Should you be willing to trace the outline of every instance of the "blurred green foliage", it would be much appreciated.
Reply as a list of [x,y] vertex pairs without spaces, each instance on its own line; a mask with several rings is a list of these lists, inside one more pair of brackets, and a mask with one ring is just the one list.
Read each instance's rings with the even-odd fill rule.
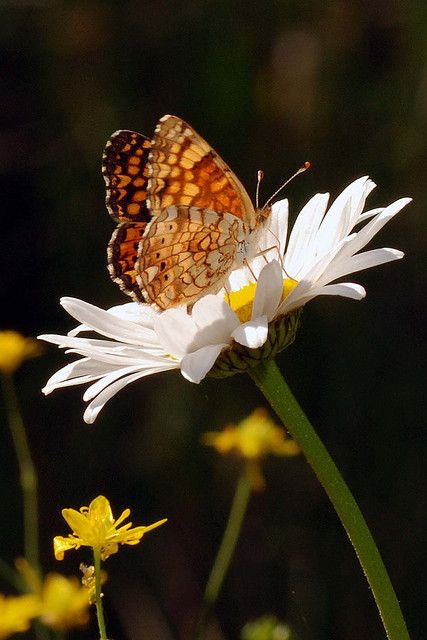
[[[252,193],[258,168],[264,169],[263,196],[267,196],[307,158],[314,168],[287,188],[292,218],[312,193],[328,191],[335,195],[354,178],[367,173],[380,185],[369,201],[374,207],[411,194],[415,202],[382,232],[377,245],[405,250],[405,260],[360,275],[368,293],[366,301],[317,301],[307,307],[296,343],[281,355],[279,364],[347,480],[371,526],[405,612],[413,640],[422,640],[425,627],[426,462],[424,325],[427,182],[427,4],[400,0],[371,3],[360,0],[242,2],[238,0],[114,1],[0,0],[0,94],[1,98],[0,169],[3,217],[0,271],[2,298],[1,326],[32,335],[42,332],[64,332],[73,326],[57,304],[61,295],[72,295],[106,308],[126,300],[106,272],[106,246],[114,226],[105,209],[100,160],[104,143],[116,128],[136,129],[149,136],[163,113],[174,113],[189,121],[221,154]],[[198,445],[201,432],[238,421],[263,401],[247,376],[192,385],[175,372],[139,382],[112,400],[91,428],[82,424],[82,389],[64,390],[44,399],[39,391],[50,374],[65,362],[63,354],[46,346],[46,357],[27,364],[18,375],[20,395],[40,476],[43,562],[52,569],[51,537],[62,532],[60,509],[86,504],[100,492],[109,496],[116,511],[130,505],[136,522],[169,516],[168,528],[133,551],[110,560],[106,609],[113,638],[170,638],[188,638],[229,507],[237,470]],[[217,608],[218,626],[211,637],[236,637],[247,620],[271,612],[290,623],[302,640],[372,640],[383,637],[375,606],[348,541],[324,493],[302,458],[269,461],[266,467],[267,491],[253,498],[238,551]],[[3,557],[10,560],[20,554],[20,502],[16,466],[6,429],[0,430],[1,546]],[[66,561],[65,571],[77,573],[76,561]]]
[[297,637],[293,633],[289,626],[280,622],[275,616],[265,616],[255,621],[247,623],[243,628],[241,636],[242,640],[297,640]]

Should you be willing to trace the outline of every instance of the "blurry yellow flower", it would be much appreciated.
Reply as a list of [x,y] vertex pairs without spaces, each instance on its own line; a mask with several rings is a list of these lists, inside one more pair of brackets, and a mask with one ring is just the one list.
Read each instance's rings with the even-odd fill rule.
[[77,549],[81,546],[88,546],[99,551],[103,561],[116,552],[120,544],[137,545],[145,533],[165,523],[166,518],[147,526],[139,526],[132,529],[132,523],[130,522],[121,527],[117,528],[130,514],[130,510],[126,509],[116,521],[113,517],[109,501],[103,496],[99,496],[90,503],[89,507],[81,507],[79,511],[70,508],[62,510],[62,515],[72,530],[72,534],[67,537],[58,536],[54,537],[54,552],[57,559],[62,561],[65,551],[73,548]]
[[45,625],[54,629],[65,630],[86,625],[89,620],[89,614],[88,610],[90,605],[88,589],[81,585],[77,577],[66,577],[56,573],[50,573],[45,578],[40,595],[41,599],[41,606],[40,619]]
[[270,418],[267,411],[263,408],[259,408],[237,425],[229,425],[220,432],[209,432],[203,435],[204,443],[215,447],[219,453],[226,454],[233,451],[248,459],[258,459],[270,453],[283,456],[299,454],[299,448],[293,440],[287,439],[284,430],[277,426]]
[[261,472],[259,463],[262,458],[269,454],[273,454],[281,456],[293,456],[299,453],[299,447],[294,441],[286,437],[285,432],[272,421],[265,409],[259,408],[237,425],[229,425],[219,432],[209,432],[204,434],[203,439],[204,444],[212,446],[222,455],[235,452],[247,461],[249,475],[253,489],[260,490],[264,488],[265,482]]
[[0,332],[0,372],[7,374],[13,374],[21,365],[24,360],[38,355],[41,351],[39,345],[35,339],[30,338],[26,338],[17,332],[4,330]]
[[2,640],[15,633],[26,631],[30,626],[30,621],[39,614],[39,603],[37,598],[33,595],[11,596],[5,596],[0,593],[0,639]]
[[[46,626],[59,630],[66,630],[87,624],[89,617],[88,609],[91,603],[91,597],[92,585],[87,585],[83,582],[83,587],[76,576],[66,577],[57,573],[49,573],[43,582],[25,558],[17,558],[15,562],[18,571],[24,579],[27,587],[32,593],[39,604],[39,611],[37,615]],[[107,579],[104,574],[103,583]]]

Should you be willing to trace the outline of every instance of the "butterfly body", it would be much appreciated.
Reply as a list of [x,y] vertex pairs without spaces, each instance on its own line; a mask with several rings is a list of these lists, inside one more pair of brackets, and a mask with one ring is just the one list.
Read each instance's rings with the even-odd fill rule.
[[231,271],[241,266],[257,253],[259,235],[270,214],[271,208],[255,209],[244,188],[231,170],[209,145],[185,122],[173,116],[165,116],[158,122],[152,142],[137,132],[119,131],[113,134],[105,149],[103,171],[107,187],[107,207],[114,220],[119,223],[109,243],[108,256],[110,274],[126,293],[137,300],[150,302],[163,309],[178,305],[191,304],[207,293],[217,293],[224,285]]

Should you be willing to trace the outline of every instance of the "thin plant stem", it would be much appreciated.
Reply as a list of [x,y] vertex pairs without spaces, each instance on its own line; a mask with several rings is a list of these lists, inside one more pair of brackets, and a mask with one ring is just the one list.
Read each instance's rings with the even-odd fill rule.
[[34,620],[33,622],[35,634],[37,640],[50,640],[51,638],[51,632],[43,623],[38,620]]
[[207,621],[210,613],[217,600],[232,558],[241,529],[251,493],[251,486],[246,468],[242,473],[238,481],[231,508],[226,526],[221,543],[208,579],[204,594],[202,610],[196,627],[195,638],[199,640],[203,637]]
[[409,634],[398,601],[382,559],[364,518],[356,502],[334,462],[289,388],[274,360],[262,361],[257,367],[250,370],[250,375],[290,433],[294,437],[327,493],[349,537],[373,593],[388,640],[409,640]]
[[104,616],[102,599],[101,586],[101,568],[100,549],[93,548],[94,556],[95,578],[95,601],[97,616],[98,625],[100,634],[100,640],[107,640],[106,630]]
[[36,470],[32,458],[25,428],[12,376],[7,374],[2,374],[2,381],[3,391],[9,426],[14,445],[19,467],[19,474],[23,500],[24,547],[25,557],[33,569],[40,575],[39,554],[38,498],[37,491],[38,484]]
[[0,558],[0,577],[6,582],[7,582],[19,592],[25,592],[25,585],[22,576],[7,563]]

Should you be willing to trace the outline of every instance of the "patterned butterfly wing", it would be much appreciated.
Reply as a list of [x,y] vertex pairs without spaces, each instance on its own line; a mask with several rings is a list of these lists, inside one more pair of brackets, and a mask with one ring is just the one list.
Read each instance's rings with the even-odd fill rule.
[[151,218],[147,202],[148,160],[151,147],[151,142],[143,135],[133,131],[121,130],[114,133],[107,143],[104,151],[102,170],[106,184],[106,204],[111,217],[117,222],[148,222]]
[[105,148],[103,159],[103,173],[107,189],[106,202],[107,208],[112,218],[119,224],[112,236],[108,246],[108,269],[113,280],[118,283],[122,290],[136,300],[144,300],[136,279],[135,263],[137,259],[138,247],[146,226],[151,217],[147,202],[147,192],[148,172],[147,163],[151,145],[150,141],[141,134],[131,131],[121,130],[112,135]]
[[152,221],[140,243],[137,272],[137,279],[148,300],[154,302],[162,309],[177,305],[192,304],[203,295],[217,292],[223,286],[235,259],[236,249],[244,231],[242,221],[231,214],[219,214],[213,211],[180,205],[166,208]]
[[137,271],[137,280],[147,300],[153,302],[162,309],[181,304],[192,304],[203,295],[217,292],[223,286],[234,263],[239,242],[243,240],[255,218],[253,206],[244,188],[233,172],[207,142],[202,138],[184,121],[174,116],[166,115],[158,122],[151,145],[148,163],[148,205],[153,217],[140,244]]
[[218,291],[224,283],[234,262],[238,246],[255,224],[256,218],[252,203],[241,183],[222,159],[187,123],[174,116],[165,116],[158,122],[152,142],[136,132],[120,131],[113,135],[105,149],[103,171],[107,186],[107,207],[111,215],[119,224],[110,241],[108,252],[110,274],[126,293],[136,299],[152,302],[163,308],[181,304],[190,304],[206,293]]
[[149,206],[153,216],[170,206],[190,206],[212,210],[220,214],[227,212],[250,223],[254,215],[253,205],[244,187],[228,166],[203,138],[196,133],[186,122],[175,116],[167,115],[162,117],[157,125],[149,154],[148,171],[148,192]]

